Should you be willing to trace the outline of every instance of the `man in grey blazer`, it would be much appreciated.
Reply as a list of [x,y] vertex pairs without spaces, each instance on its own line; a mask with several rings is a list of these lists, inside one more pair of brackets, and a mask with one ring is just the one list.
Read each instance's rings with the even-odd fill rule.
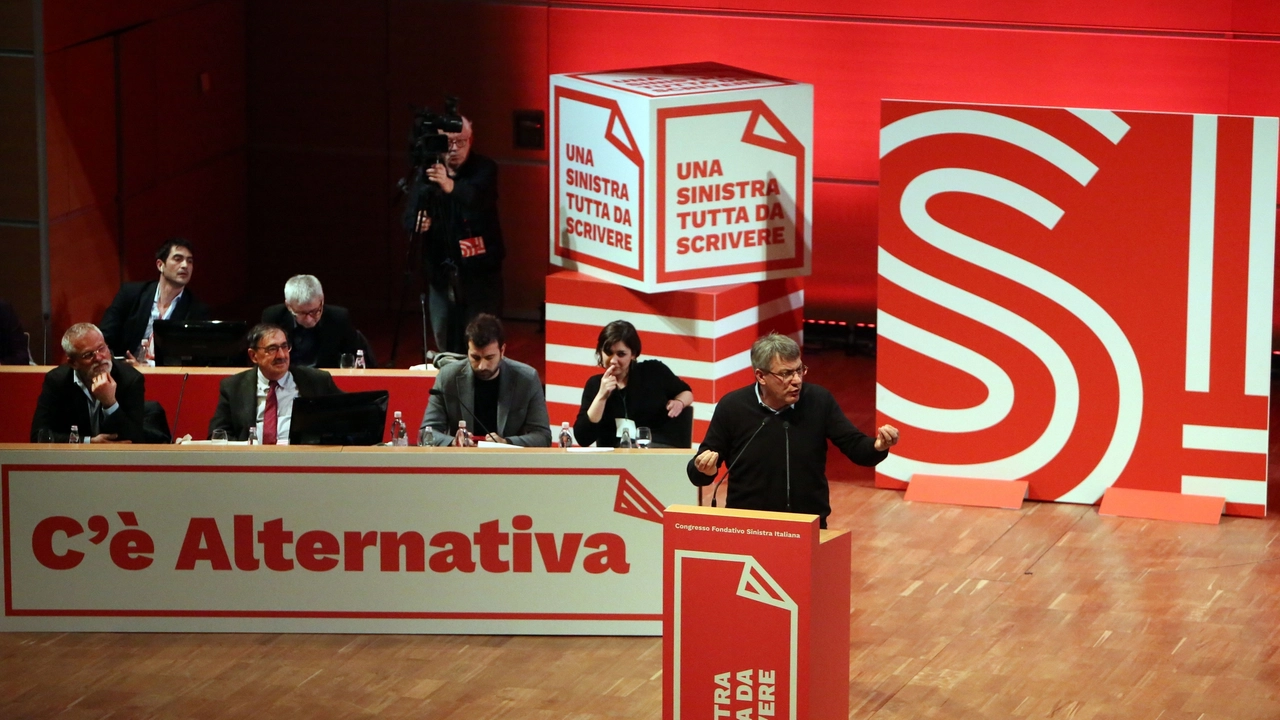
[[242,441],[247,440],[250,428],[255,428],[257,441],[263,444],[288,444],[293,404],[295,398],[341,393],[328,372],[304,367],[290,368],[290,343],[281,327],[264,323],[253,327],[248,336],[248,354],[255,367],[224,379],[220,384],[218,405],[209,426],[210,437],[218,429],[226,430],[229,440]]
[[548,447],[552,444],[549,420],[541,382],[535,370],[528,365],[505,357],[505,339],[501,322],[493,315],[481,314],[476,316],[466,328],[468,363],[458,362],[443,367],[437,377],[420,429],[430,426],[435,431],[435,445],[448,445],[453,441],[460,420],[466,421],[468,431],[491,441],[530,447]]

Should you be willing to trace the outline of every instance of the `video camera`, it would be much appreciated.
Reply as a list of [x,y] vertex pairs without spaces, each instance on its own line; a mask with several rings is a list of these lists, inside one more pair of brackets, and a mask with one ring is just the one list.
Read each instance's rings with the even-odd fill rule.
[[435,114],[429,106],[415,110],[410,142],[409,156],[411,164],[418,168],[425,168],[442,161],[443,156],[449,152],[449,139],[444,133],[460,133],[463,129],[462,117],[458,112],[458,97],[446,96],[443,113]]

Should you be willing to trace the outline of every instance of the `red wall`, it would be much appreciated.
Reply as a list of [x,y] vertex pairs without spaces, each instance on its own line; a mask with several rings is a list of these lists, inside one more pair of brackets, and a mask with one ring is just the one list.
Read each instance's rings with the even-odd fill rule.
[[[270,116],[272,131],[307,118],[334,133],[308,132],[283,144],[314,176],[304,196],[285,201],[277,187],[250,220],[253,232],[303,234],[326,249],[369,242],[365,266],[338,268],[339,260],[314,259],[329,272],[341,273],[350,292],[379,287],[381,263],[398,263],[403,242],[396,238],[394,214],[376,204],[392,205],[391,185],[402,172],[409,103],[437,103],[445,91],[457,92],[477,128],[477,148],[502,162],[502,211],[513,254],[508,273],[509,311],[533,314],[542,299],[541,278],[546,256],[546,152],[517,151],[511,143],[510,112],[517,108],[547,108],[547,74],[691,61],[712,60],[815,84],[815,271],[806,288],[809,316],[870,320],[874,305],[879,106],[880,98],[934,99],[1211,113],[1280,114],[1280,85],[1272,80],[1280,62],[1280,5],[1271,0],[1143,2],[1093,0],[1071,3],[994,0],[964,4],[939,0],[842,2],[799,0],[484,2],[389,0],[352,9],[331,1],[305,13],[275,4],[251,20],[252,47],[267,48],[250,68],[250,77],[271,76],[250,97],[251,114]],[[314,214],[337,225],[289,230],[282,216]],[[385,163],[383,193],[366,198],[380,159]],[[280,141],[273,133],[260,155],[283,161]],[[358,202],[361,222],[333,214]],[[290,109],[298,84],[312,91]],[[371,125],[376,121],[386,122],[380,145]],[[390,234],[378,244],[379,226]],[[270,216],[269,231],[257,221]],[[282,267],[270,282],[287,275]]]
[[243,293],[246,273],[245,88],[244,4],[242,0],[93,0],[45,0],[47,140],[52,306],[51,360],[62,358],[56,341],[71,323],[98,320],[123,281],[155,278],[154,250],[169,236],[186,236],[196,245],[198,269],[191,289],[204,301],[219,305],[233,302]]
[[[331,301],[353,307],[363,319],[394,306],[405,253],[394,181],[404,174],[410,103],[438,105],[445,91],[459,95],[476,128],[476,148],[501,162],[501,212],[511,254],[507,266],[508,312],[533,318],[540,310],[547,255],[547,172],[545,151],[516,150],[511,137],[511,111],[521,108],[547,109],[547,74],[710,59],[815,85],[814,274],[806,286],[809,317],[870,320],[874,307],[879,105],[881,97],[1197,112],[1280,115],[1280,4],[1270,0],[1078,0],[992,0],[964,3],[935,0],[646,0],[534,1],[393,0],[245,3],[241,1],[46,0],[50,79],[50,188],[54,219],[55,274],[92,284],[151,274],[147,253],[163,234],[187,231],[200,241],[199,295],[250,312],[279,298],[284,279],[300,271],[320,275]],[[107,290],[83,300],[64,292],[62,317],[79,319],[111,297]],[[213,69],[211,92],[197,92],[199,74]],[[124,106],[114,113],[117,81]],[[118,119],[123,155],[114,150]],[[123,219],[112,207],[122,192]]]
[[1280,86],[1273,81],[1280,62],[1280,6],[1271,0],[1147,3],[1094,0],[1072,3],[1010,1],[970,3],[875,0],[842,3],[813,0],[731,0],[706,11],[707,3],[668,1],[649,3],[667,8],[643,10],[620,0],[556,3],[548,12],[548,71],[553,73],[711,60],[815,84],[814,273],[806,287],[808,316],[871,320],[874,303],[879,107],[881,98],[924,99],[1212,113],[1280,114]]

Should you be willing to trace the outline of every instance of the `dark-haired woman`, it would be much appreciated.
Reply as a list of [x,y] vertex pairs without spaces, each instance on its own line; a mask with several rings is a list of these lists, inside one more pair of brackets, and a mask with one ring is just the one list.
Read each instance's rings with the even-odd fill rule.
[[[691,388],[659,360],[637,361],[641,351],[641,340],[633,325],[620,319],[605,326],[599,334],[596,350],[596,361],[604,369],[604,373],[591,377],[585,385],[579,412],[574,427],[575,437],[579,445],[586,446],[594,442],[598,447],[618,447],[620,440],[620,420],[630,419],[636,427],[649,427],[652,433],[652,445],[656,447],[690,447],[689,428],[676,419],[694,402]],[[634,441],[635,433],[633,429],[630,434]]]

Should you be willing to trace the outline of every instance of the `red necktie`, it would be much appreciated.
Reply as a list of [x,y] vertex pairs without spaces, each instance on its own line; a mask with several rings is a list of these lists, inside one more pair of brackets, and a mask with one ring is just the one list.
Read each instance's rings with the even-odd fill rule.
[[265,403],[263,421],[262,444],[267,445],[277,445],[277,425],[278,403],[276,391],[277,382],[273,380],[269,382],[269,388]]

